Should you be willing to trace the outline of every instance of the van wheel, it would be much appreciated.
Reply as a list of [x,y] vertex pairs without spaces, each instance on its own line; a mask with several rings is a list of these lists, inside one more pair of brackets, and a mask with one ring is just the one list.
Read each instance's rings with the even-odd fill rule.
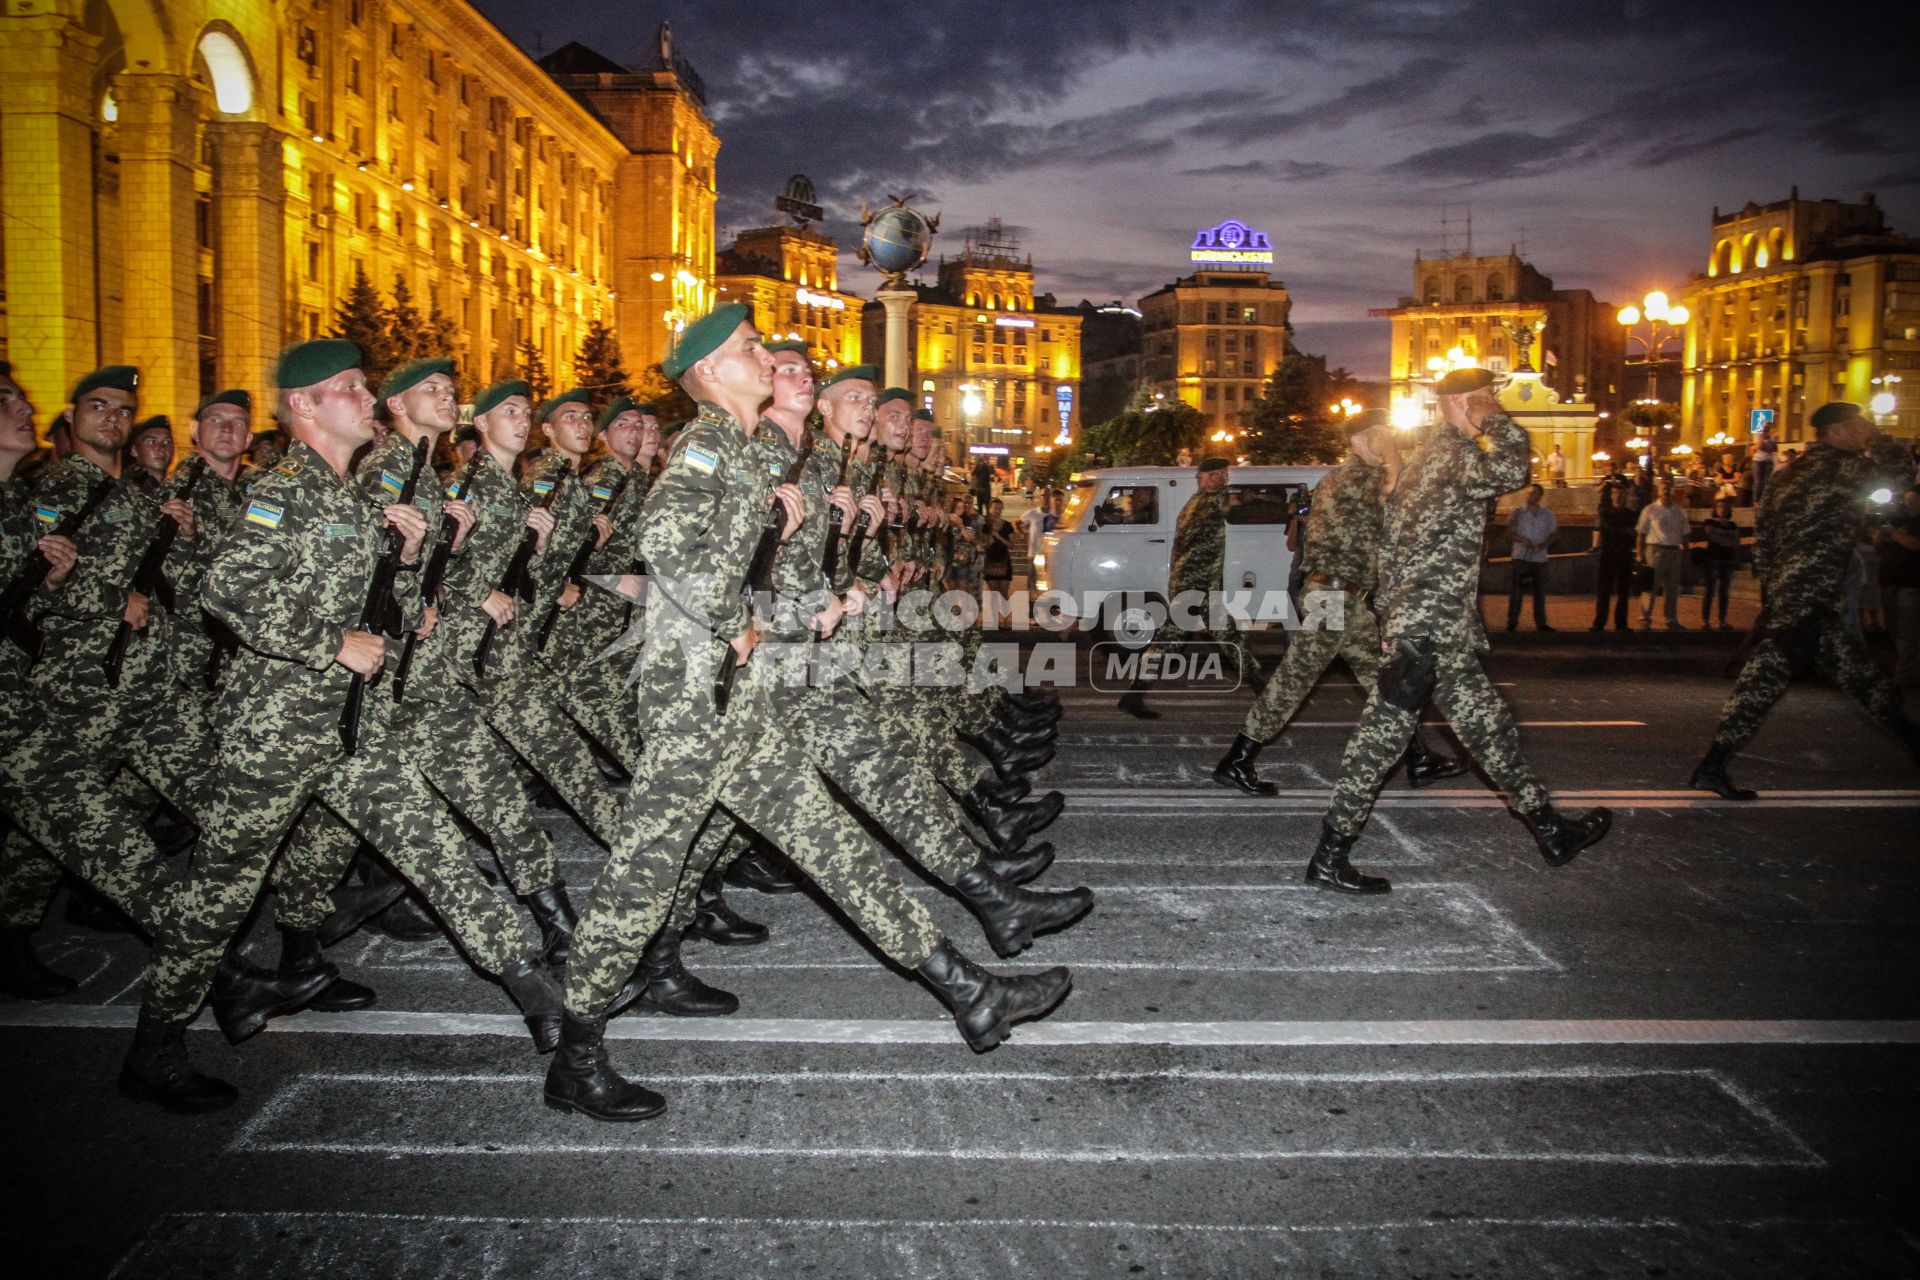
[[1146,648],[1169,615],[1168,603],[1157,593],[1129,593],[1104,604],[1101,622],[1102,637],[1134,652]]

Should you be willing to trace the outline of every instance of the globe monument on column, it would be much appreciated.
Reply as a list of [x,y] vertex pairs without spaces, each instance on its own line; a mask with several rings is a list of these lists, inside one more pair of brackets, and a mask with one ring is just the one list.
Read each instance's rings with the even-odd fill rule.
[[917,294],[906,286],[905,276],[925,262],[940,221],[937,213],[930,218],[908,205],[910,197],[890,197],[891,203],[876,211],[862,206],[863,240],[858,252],[861,260],[886,276],[884,287],[875,294],[886,312],[885,377],[888,386],[904,386],[907,380],[907,308]]

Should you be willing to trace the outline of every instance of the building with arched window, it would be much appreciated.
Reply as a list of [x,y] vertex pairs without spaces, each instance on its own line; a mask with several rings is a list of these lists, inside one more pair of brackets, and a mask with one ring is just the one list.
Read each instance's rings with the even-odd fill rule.
[[358,270],[385,296],[403,281],[416,307],[448,317],[468,386],[514,365],[528,341],[561,379],[591,322],[613,323],[632,369],[658,361],[673,336],[667,313],[696,314],[712,305],[714,135],[693,76],[662,27],[656,61],[635,72],[573,45],[537,65],[472,7],[458,0],[39,0],[0,12],[0,57],[9,85],[0,99],[0,348],[42,407],[57,404],[79,374],[102,363],[129,362],[143,369],[142,409],[171,414],[181,431],[200,396],[219,385],[266,391],[273,357],[288,342],[326,332]]

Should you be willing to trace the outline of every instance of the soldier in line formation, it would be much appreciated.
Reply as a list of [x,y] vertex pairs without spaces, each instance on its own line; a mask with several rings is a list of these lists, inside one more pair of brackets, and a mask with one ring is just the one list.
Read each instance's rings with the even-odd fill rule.
[[[863,821],[826,789],[826,778],[978,917],[990,947],[1007,956],[1086,915],[1091,893],[1030,890],[1052,850],[1028,841],[1060,813],[1063,796],[1030,797],[1026,774],[1050,757],[1058,700],[997,689],[891,689],[865,680],[864,651],[884,641],[935,638],[880,629],[868,607],[938,570],[942,498],[932,431],[908,429],[907,392],[877,389],[872,368],[843,369],[819,394],[823,432],[808,428],[817,388],[802,351],[767,352],[737,306],[688,328],[668,366],[702,405],[652,482],[663,435],[652,407],[619,398],[595,419],[585,390],[534,405],[526,383],[509,378],[476,394],[472,448],[449,477],[428,462],[458,417],[453,362],[421,360],[393,372],[375,400],[353,343],[325,339],[293,346],[278,361],[276,414],[291,442],[271,468],[245,470],[252,405],[244,391],[213,395],[195,411],[194,455],[158,483],[126,447],[138,404],[138,371],[112,366],[84,377],[71,394],[70,452],[27,489],[12,474],[32,448],[31,406],[0,369],[0,582],[5,582],[0,857],[0,977],[13,994],[46,999],[73,987],[34,956],[30,938],[64,870],[111,901],[154,946],[138,1026],[119,1078],[124,1093],[184,1112],[226,1106],[235,1089],[193,1069],[183,1032],[204,1001],[234,1043],[296,1010],[364,1008],[376,994],[343,976],[322,952],[412,885],[474,966],[501,984],[551,1065],[548,1103],[604,1119],[641,1119],[664,1104],[611,1070],[600,1042],[606,1018],[636,1003],[681,1016],[731,1013],[739,1002],[688,974],[678,952],[684,930],[743,945],[768,936],[725,904],[718,874],[756,836],[777,845],[891,958],[929,984],[977,1051],[1060,1002],[1071,983],[1066,969],[1008,977],[974,964],[934,922]],[[528,799],[531,783],[551,788],[611,855],[579,917]],[[282,954],[274,967],[252,964],[234,946],[263,888],[271,883]],[[771,617],[763,620],[742,595],[751,556],[772,524]],[[773,678],[782,647],[835,674],[796,686]],[[485,842],[526,918],[473,859],[466,832]],[[151,816],[160,805],[179,816],[185,839],[156,840]],[[722,661],[741,664],[727,705],[713,678]],[[605,780],[603,759],[635,779],[625,799]],[[881,402],[890,426],[884,447],[868,441]],[[962,735],[987,750],[986,771],[959,750]],[[828,574],[830,528],[847,551]],[[787,642],[749,662],[762,638]],[[374,444],[376,407],[392,428]]]

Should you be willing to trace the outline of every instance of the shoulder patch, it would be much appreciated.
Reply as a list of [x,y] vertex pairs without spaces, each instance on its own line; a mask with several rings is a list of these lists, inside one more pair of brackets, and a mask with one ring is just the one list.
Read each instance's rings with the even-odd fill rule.
[[555,480],[549,475],[537,479],[532,486],[532,491],[536,494],[544,496],[555,488]]
[[391,496],[397,498],[403,491],[405,487],[404,479],[389,471],[381,470],[378,482],[380,488]]
[[299,476],[303,469],[299,462],[289,459],[281,462],[272,468],[272,473],[290,478]]
[[779,460],[775,459],[768,459],[766,463],[769,474],[777,478],[784,476],[785,468]]
[[594,500],[603,503],[613,497],[614,489],[612,485],[604,483],[595,483],[591,492]]
[[61,514],[57,508],[44,505],[37,505],[34,512],[35,518],[42,523],[49,526],[57,525]]
[[259,500],[253,500],[248,505],[244,518],[246,522],[258,525],[270,529],[277,529],[281,524],[285,508]]
[[700,445],[689,444],[682,452],[681,459],[688,468],[704,475],[713,475],[719,465],[721,459],[718,453]]

